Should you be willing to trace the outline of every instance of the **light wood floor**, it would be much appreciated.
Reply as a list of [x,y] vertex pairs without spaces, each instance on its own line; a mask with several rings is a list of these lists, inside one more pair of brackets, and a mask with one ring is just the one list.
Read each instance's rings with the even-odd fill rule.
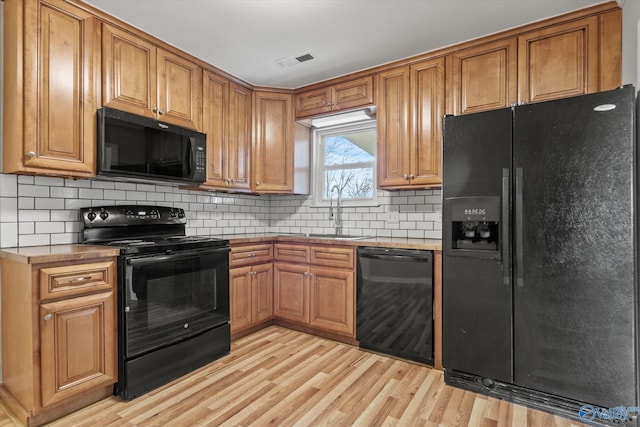
[[[354,347],[283,328],[273,326],[233,342],[231,354],[187,376],[151,393],[129,402],[112,397],[56,421],[51,426],[254,426],[446,426],[525,426],[566,427],[583,425],[569,420],[444,385],[442,373],[423,366],[359,350]],[[0,413],[0,427],[13,425],[5,414]]]

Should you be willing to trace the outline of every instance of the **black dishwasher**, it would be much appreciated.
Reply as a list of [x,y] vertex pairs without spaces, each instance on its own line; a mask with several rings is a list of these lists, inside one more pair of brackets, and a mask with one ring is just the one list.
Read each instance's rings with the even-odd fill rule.
[[358,247],[356,334],[360,347],[379,352],[427,364],[433,364],[433,251],[405,249],[395,249],[371,247]]

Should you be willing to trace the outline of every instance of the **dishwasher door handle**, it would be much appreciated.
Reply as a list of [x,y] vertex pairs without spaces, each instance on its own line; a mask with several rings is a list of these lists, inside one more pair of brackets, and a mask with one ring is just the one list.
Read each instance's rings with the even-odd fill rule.
[[397,255],[377,254],[372,254],[368,253],[358,255],[362,258],[374,259],[387,260],[392,260],[408,262],[415,261],[428,261],[431,259],[427,256],[411,255]]

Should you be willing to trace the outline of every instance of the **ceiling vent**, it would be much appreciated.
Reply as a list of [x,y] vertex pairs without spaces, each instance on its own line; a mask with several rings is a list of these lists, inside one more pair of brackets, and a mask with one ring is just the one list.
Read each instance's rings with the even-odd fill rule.
[[276,60],[277,63],[283,68],[290,67],[297,64],[315,59],[315,55],[310,52],[305,52],[305,53],[294,55]]

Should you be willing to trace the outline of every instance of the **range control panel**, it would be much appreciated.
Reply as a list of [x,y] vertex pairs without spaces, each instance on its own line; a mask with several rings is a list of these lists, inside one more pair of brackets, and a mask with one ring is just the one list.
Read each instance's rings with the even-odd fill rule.
[[81,209],[81,218],[85,228],[113,227],[117,226],[136,225],[171,224],[186,224],[186,219],[184,209],[178,208],[157,206],[135,205],[124,205],[122,206],[90,207]]

